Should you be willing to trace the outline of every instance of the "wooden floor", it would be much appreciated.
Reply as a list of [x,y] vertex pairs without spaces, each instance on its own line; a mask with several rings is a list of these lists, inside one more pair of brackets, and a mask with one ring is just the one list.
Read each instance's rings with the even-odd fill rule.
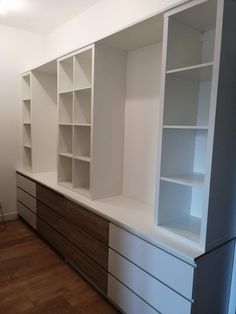
[[66,265],[60,257],[23,222],[19,220],[7,223],[7,229],[0,233],[0,314],[16,314],[20,313],[33,314],[67,314],[73,313],[90,314],[94,313],[98,314],[119,313],[111,305],[76,272],[70,266]]

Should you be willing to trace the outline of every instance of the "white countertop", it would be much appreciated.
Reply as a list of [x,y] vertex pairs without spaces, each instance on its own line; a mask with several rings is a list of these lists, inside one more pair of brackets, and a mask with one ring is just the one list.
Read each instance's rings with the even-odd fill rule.
[[122,195],[96,200],[94,201],[76,193],[73,191],[61,186],[57,183],[57,177],[55,172],[45,173],[32,173],[23,169],[17,169],[18,172],[46,186],[63,195],[67,198],[106,218],[117,225],[147,241],[169,253],[183,260],[192,265],[195,265],[194,259],[205,253],[202,250],[176,238],[173,235],[166,232],[161,228],[154,225],[154,212],[153,207],[141,202]]

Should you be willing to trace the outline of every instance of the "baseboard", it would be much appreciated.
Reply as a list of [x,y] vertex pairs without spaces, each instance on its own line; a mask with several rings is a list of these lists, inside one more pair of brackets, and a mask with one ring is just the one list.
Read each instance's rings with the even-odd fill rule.
[[[11,213],[7,213],[3,214],[4,220],[7,221],[14,220],[18,219],[18,213],[16,212],[9,212]],[[0,215],[0,222],[2,221],[2,217]]]

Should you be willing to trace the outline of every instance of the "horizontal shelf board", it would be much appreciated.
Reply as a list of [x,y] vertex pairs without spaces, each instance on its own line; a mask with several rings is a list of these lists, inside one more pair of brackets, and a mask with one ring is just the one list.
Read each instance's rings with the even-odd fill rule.
[[74,123],[75,126],[87,127],[91,127],[91,124],[81,123]]
[[91,158],[89,157],[78,156],[74,156],[74,159],[82,161],[89,162],[91,161]]
[[201,219],[196,217],[190,216],[186,216],[188,217],[180,217],[180,218],[161,225],[159,226],[161,227],[168,231],[186,239],[198,244],[200,243],[201,222]]
[[31,100],[30,97],[25,97],[24,96],[23,101],[27,101],[27,102]]
[[73,89],[68,89],[70,90],[64,90],[57,92],[60,94],[62,94],[73,93]]
[[203,188],[204,182],[204,174],[196,173],[193,174],[188,176],[161,176],[161,180],[169,182],[183,185],[192,187]]
[[200,64],[192,66],[185,67],[171,70],[169,70],[165,73],[168,75],[175,75],[185,79],[188,79],[196,81],[208,81],[212,79],[213,63],[214,62],[207,62],[209,63]]
[[74,157],[73,156],[72,153],[59,153],[59,156],[70,158]]
[[31,145],[25,144],[24,143],[24,148],[31,149],[33,147]]
[[73,126],[73,123],[61,123],[60,121],[59,126]]
[[88,86],[81,87],[79,88],[75,88],[74,90],[75,92],[87,90],[89,90],[93,87],[90,85]]
[[208,126],[202,126],[186,125],[163,125],[163,128],[166,129],[188,129],[186,130],[190,129],[191,131],[191,129],[196,130],[208,130]]
[[31,125],[31,122],[29,121],[23,121],[23,124],[26,125]]

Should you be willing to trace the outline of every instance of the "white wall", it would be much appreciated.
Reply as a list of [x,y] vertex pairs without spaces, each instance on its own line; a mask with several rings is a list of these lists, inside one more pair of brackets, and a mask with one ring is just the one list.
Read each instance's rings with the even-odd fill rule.
[[15,170],[19,163],[21,135],[21,129],[20,125],[21,117],[21,80],[20,73],[28,66],[35,66],[43,56],[40,52],[42,46],[43,37],[31,33],[6,26],[0,25],[0,36],[1,40],[0,49],[0,119],[0,145],[1,149],[0,154],[0,200],[2,201],[4,213],[8,215],[16,212],[16,193]]
[[187,0],[128,0],[100,0],[95,5],[69,21],[48,35],[47,40],[47,46],[49,49],[48,53],[48,58],[51,59],[62,55],[94,42],[117,31],[155,14],[156,13],[167,9],[176,4],[186,2]]

